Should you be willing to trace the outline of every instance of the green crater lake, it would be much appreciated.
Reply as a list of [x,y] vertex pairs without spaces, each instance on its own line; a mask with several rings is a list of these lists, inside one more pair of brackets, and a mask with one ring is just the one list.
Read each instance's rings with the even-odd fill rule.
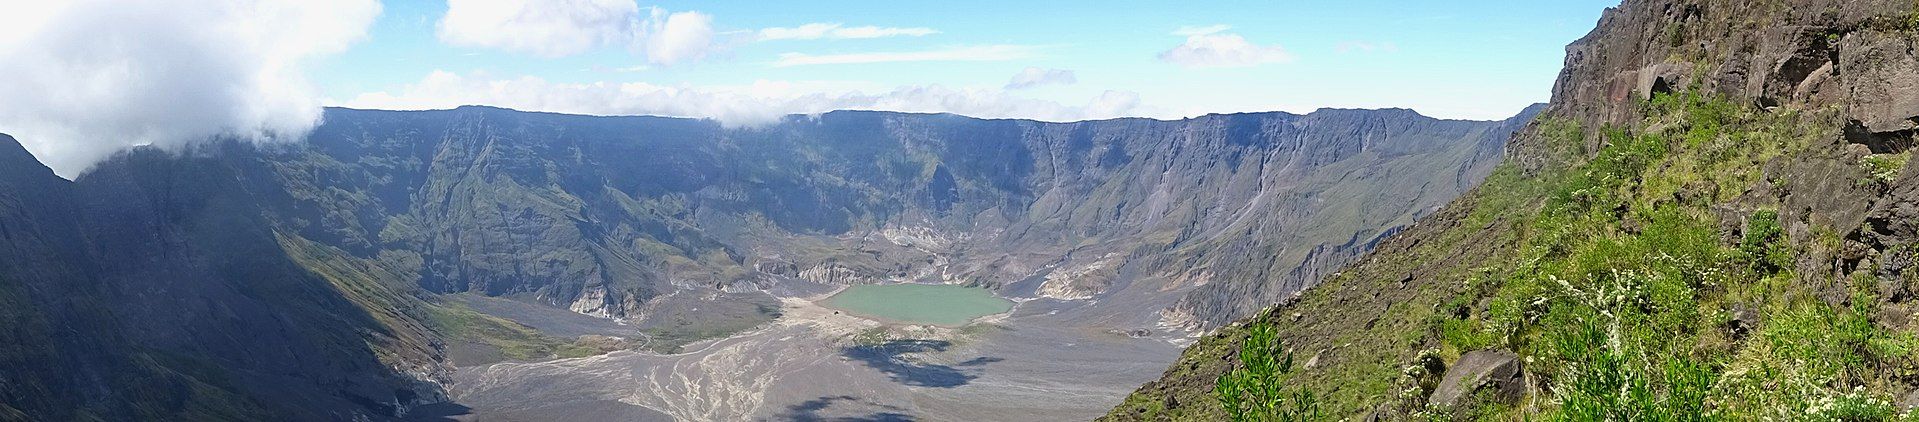
[[1014,306],[1014,302],[994,296],[988,289],[953,285],[907,284],[887,285],[860,285],[852,286],[819,302],[821,305],[865,317],[899,323],[940,325],[950,327],[962,326],[979,317],[1008,311]]

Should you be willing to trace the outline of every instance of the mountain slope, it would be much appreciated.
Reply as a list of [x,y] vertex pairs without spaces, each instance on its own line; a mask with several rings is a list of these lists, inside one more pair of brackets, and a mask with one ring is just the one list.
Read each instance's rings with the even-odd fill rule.
[[1890,418],[1911,404],[1915,356],[1909,264],[1916,239],[1909,213],[1917,180],[1905,168],[1919,111],[1911,103],[1919,12],[1911,1],[1665,2],[1630,0],[1605,14],[1594,33],[1572,45],[1548,111],[1510,142],[1507,161],[1480,187],[1379,245],[1372,253],[1297,299],[1200,341],[1158,381],[1147,384],[1107,417],[1112,420],[1212,420],[1225,416],[1212,392],[1219,375],[1230,371],[1248,326],[1270,326],[1303,364],[1284,379],[1287,390],[1318,393],[1327,416],[1362,418],[1541,418],[1587,420],[1816,418],[1875,420]]
[[[369,341],[397,334],[365,332],[379,327],[302,268],[255,249],[278,250],[271,236],[243,218],[248,213],[222,209],[207,193],[223,191],[214,184],[192,194],[169,189],[188,176],[152,168],[123,167],[122,174],[100,173],[80,184],[59,179],[24,152],[12,138],[0,138],[7,173],[0,176],[0,204],[6,204],[0,237],[7,240],[0,261],[0,296],[9,304],[0,314],[8,322],[4,393],[14,417],[37,419],[166,419],[245,420],[273,417],[294,420],[327,420],[393,413],[404,401],[431,398],[434,388],[413,391],[415,380],[393,374],[375,353],[417,353],[425,357],[424,345],[373,344]],[[170,190],[163,198],[151,193]]]

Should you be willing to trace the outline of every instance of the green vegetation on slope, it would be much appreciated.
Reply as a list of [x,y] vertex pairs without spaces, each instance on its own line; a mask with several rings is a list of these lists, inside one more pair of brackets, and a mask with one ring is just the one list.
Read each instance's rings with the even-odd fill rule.
[[[1544,168],[1530,175],[1505,164],[1479,189],[1441,214],[1411,241],[1391,245],[1292,304],[1201,342],[1169,372],[1166,383],[1214,372],[1244,331],[1276,329],[1304,354],[1325,354],[1324,362],[1289,379],[1291,389],[1320,393],[1331,415],[1508,420],[1749,420],[1753,419],[1882,420],[1897,415],[1892,398],[1919,369],[1919,338],[1874,322],[1887,298],[1876,277],[1819,261],[1842,246],[1841,235],[1816,223],[1780,221],[1780,194],[1792,173],[1765,169],[1814,153],[1816,141],[1839,138],[1829,116],[1789,111],[1763,112],[1730,102],[1681,93],[1660,96],[1642,105],[1648,118],[1632,127],[1587,131],[1563,120],[1542,120],[1534,131],[1547,144]],[[1415,355],[1454,360],[1467,351],[1500,348],[1518,353],[1527,378],[1524,398],[1497,403],[1486,393],[1456,409],[1425,402],[1443,372],[1419,363]],[[1192,390],[1190,385],[1148,385],[1108,417],[1119,419],[1217,419],[1222,411],[1211,402],[1149,392]],[[1897,176],[1899,167],[1861,158],[1859,185],[1881,184]],[[1787,234],[1789,222],[1806,227],[1798,237]],[[1589,144],[1586,133],[1604,137]]]
[[[1850,305],[1830,306],[1819,299],[1820,291],[1795,275],[1788,257],[1795,248],[1781,235],[1776,211],[1762,208],[1749,213],[1737,242],[1725,242],[1713,206],[1735,202],[1745,186],[1760,182],[1762,164],[1787,152],[1805,149],[1808,133],[1799,133],[1798,116],[1757,114],[1728,102],[1674,94],[1649,103],[1651,118],[1638,131],[1605,130],[1605,145],[1588,164],[1523,182],[1548,186],[1551,193],[1539,211],[1520,216],[1526,224],[1517,259],[1485,267],[1449,305],[1458,312],[1434,314],[1431,320],[1447,354],[1492,347],[1515,350],[1532,363],[1528,369],[1548,396],[1524,410],[1566,420],[1673,420],[1787,418],[1841,419],[1893,413],[1887,396],[1864,393],[1890,391],[1880,372],[1913,364],[1913,336],[1888,332],[1867,320],[1877,301],[1871,288],[1855,289]],[[1731,326],[1754,323],[1733,314],[1748,309],[1761,315],[1757,334]],[[1746,201],[1748,206],[1777,206]]]
[[[453,348],[474,347],[496,352],[499,356],[485,356],[490,358],[518,360],[536,360],[590,356],[601,351],[542,334],[535,329],[509,320],[480,313],[463,304],[451,301],[426,301],[416,297],[418,290],[415,286],[383,284],[415,277],[389,261],[404,260],[387,255],[379,259],[358,259],[338,249],[299,237],[281,234],[277,237],[287,254],[307,270],[325,279],[345,297],[367,312],[379,323],[382,330],[373,337],[381,359],[391,365],[403,365],[410,360],[424,360],[426,357],[407,357],[405,353],[424,353],[432,341],[427,335],[429,330],[447,340],[460,343]],[[460,364],[491,363],[491,359],[475,362],[456,362]],[[479,355],[493,355],[484,351]]]
[[1285,377],[1294,370],[1294,355],[1284,349],[1283,344],[1276,339],[1273,328],[1267,325],[1250,326],[1238,356],[1240,366],[1220,377],[1215,392],[1222,406],[1233,421],[1308,421],[1323,417],[1317,406],[1313,393],[1309,391],[1285,391]]
[[[486,347],[497,351],[502,358],[519,361],[529,361],[559,358],[572,358],[596,355],[602,351],[547,336],[532,328],[501,318],[479,313],[458,302],[437,303],[427,308],[426,323],[437,332],[454,341],[466,342],[468,346]],[[461,361],[461,356],[456,353],[453,358],[459,365],[470,365],[492,363],[485,361]]]

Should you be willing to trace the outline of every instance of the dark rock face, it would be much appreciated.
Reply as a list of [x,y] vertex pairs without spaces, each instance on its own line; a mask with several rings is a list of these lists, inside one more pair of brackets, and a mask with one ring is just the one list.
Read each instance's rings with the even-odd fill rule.
[[[1658,1],[1629,0],[1605,13],[1594,32],[1568,46],[1566,64],[1554,89],[1554,114],[1577,119],[1587,128],[1626,123],[1640,116],[1631,98],[1644,98],[1663,88],[1691,88],[1749,100],[1765,108],[1790,103],[1810,107],[1840,107],[1857,126],[1860,140],[1890,136],[1908,144],[1919,115],[1919,56],[1914,56],[1914,39],[1908,35],[1914,4],[1901,0],[1794,0],[1779,2]],[[1874,147],[1875,153],[1900,152],[1904,147]]]
[[660,341],[686,341],[754,327],[778,314],[768,290],[785,281],[839,284],[908,280],[960,282],[1064,301],[1125,296],[1153,306],[1124,312],[1170,325],[1201,329],[1248,314],[1306,287],[1483,178],[1500,156],[1502,141],[1537,109],[1503,122],[1439,121],[1405,110],[1217,115],[1178,121],[1136,119],[1059,123],[874,112],[837,112],[756,128],[725,128],[712,121],[643,117],[587,117],[467,107],[445,111],[396,112],[331,109],[305,143],[265,145],[216,140],[182,152],[129,150],[71,182],[59,179],[8,138],[0,144],[0,286],[0,320],[12,328],[0,344],[37,345],[0,349],[0,376],[0,408],[0,416],[19,413],[37,418],[333,420],[398,417],[418,405],[442,400],[446,334],[430,328],[434,294],[467,292],[529,300],[590,315],[625,319]]
[[11,137],[0,141],[0,236],[0,319],[7,322],[0,354],[0,402],[32,419],[242,419],[333,420],[397,415],[413,402],[439,394],[436,388],[400,374],[379,355],[426,360],[430,355],[424,340],[406,344],[403,332],[364,333],[386,328],[306,270],[277,254],[278,244],[249,214],[227,202],[231,179],[184,172],[180,168],[116,167],[75,184],[58,178],[25,153]]

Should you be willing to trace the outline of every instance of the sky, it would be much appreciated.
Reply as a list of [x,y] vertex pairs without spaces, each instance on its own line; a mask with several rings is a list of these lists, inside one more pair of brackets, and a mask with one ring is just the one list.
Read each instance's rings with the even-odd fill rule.
[[73,177],[112,152],[134,145],[180,146],[217,136],[294,141],[318,123],[320,106],[434,110],[470,104],[567,113],[712,118],[732,127],[839,109],[872,109],[1063,121],[1123,117],[1183,118],[1210,113],[1400,107],[1443,118],[1499,120],[1548,97],[1568,44],[1587,33],[1612,0],[1406,2],[1402,0],[1169,2],[1165,1],[781,1],[721,2],[605,0],[221,0],[128,2],[108,0],[0,0],[0,15],[15,17],[0,35],[0,74],[14,76],[0,82],[0,132],[13,135],[63,176]]

